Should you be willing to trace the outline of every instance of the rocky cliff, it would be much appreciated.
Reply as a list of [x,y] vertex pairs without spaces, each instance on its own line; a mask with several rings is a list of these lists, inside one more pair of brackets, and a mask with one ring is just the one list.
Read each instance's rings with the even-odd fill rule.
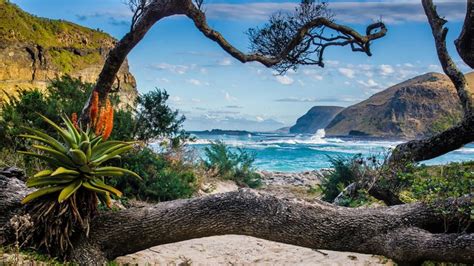
[[[374,95],[362,102],[344,109],[336,116],[326,128],[326,134],[334,136],[366,136],[411,139],[429,136],[446,129],[460,120],[462,115],[460,103],[453,85],[447,76],[437,73],[427,73],[396,85]],[[474,72],[467,75],[469,83],[474,85]]]
[[[0,98],[6,93],[13,94],[18,90],[34,88],[45,88],[50,80],[66,74],[86,82],[94,83],[99,75],[109,50],[114,47],[116,40],[109,35],[100,31],[89,29],[66,21],[41,18],[28,14],[15,5],[4,0],[0,0]],[[128,63],[124,62],[118,75],[116,85],[120,85],[119,95],[122,101],[129,103],[137,96],[135,77],[129,72]]]
[[318,129],[322,129],[326,127],[332,120],[336,115],[344,109],[343,107],[333,106],[314,106],[304,115],[302,117],[298,118],[296,124],[289,129],[289,133],[301,133],[314,134]]

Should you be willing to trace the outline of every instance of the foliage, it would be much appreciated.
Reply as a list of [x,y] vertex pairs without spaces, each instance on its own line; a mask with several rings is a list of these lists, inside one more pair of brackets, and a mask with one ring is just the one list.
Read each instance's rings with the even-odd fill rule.
[[187,133],[182,129],[182,125],[186,117],[179,115],[178,111],[172,109],[165,104],[170,95],[164,90],[156,89],[143,95],[140,95],[137,100],[138,105],[137,108],[137,116],[135,122],[135,128],[134,137],[147,143],[152,140],[158,138],[169,137],[175,144],[189,137]]
[[[44,93],[37,89],[30,91],[21,91],[17,97],[11,97],[8,102],[3,102],[0,121],[0,148],[18,149],[28,147],[26,142],[16,137],[21,131],[21,127],[29,127],[39,129],[52,136],[57,136],[57,132],[53,129],[42,119],[37,116],[32,110],[42,114],[57,124],[62,123],[61,113],[81,113],[84,104],[93,90],[93,85],[65,75],[62,79],[53,80]],[[115,127],[111,139],[126,141],[132,139],[148,142],[161,138],[167,138],[171,140],[171,146],[176,147],[188,139],[189,135],[181,128],[185,118],[176,111],[167,106],[169,96],[165,90],[156,89],[137,98],[137,109],[133,111],[131,107],[115,110],[114,123]],[[111,95],[112,101],[117,103],[119,98],[115,95]]]
[[111,184],[123,191],[126,197],[149,201],[166,201],[181,198],[190,198],[197,188],[197,178],[190,166],[186,165],[180,160],[173,163],[162,154],[158,154],[149,148],[136,149],[122,158],[120,165],[137,173],[144,179],[139,182],[135,179],[131,179],[127,175],[111,180]]
[[[66,21],[40,18],[25,12],[15,5],[4,1],[0,1],[0,43],[33,43],[38,45],[39,49],[38,53],[42,53],[51,59],[51,63],[59,70],[64,73],[70,73],[78,68],[83,68],[88,65],[93,64],[103,64],[103,59],[99,53],[99,49],[113,45],[113,39],[110,35],[96,30],[92,30]],[[61,49],[63,47],[72,48],[71,50]],[[29,52],[33,53],[36,48],[32,48]],[[77,52],[81,50],[86,52]]]
[[25,147],[26,143],[17,137],[20,132],[22,127],[29,127],[43,130],[47,134],[53,136],[57,136],[57,132],[34,112],[40,113],[47,117],[54,122],[58,124],[62,122],[61,113],[65,113],[69,114],[81,112],[83,103],[86,101],[92,90],[93,84],[84,83],[77,79],[72,78],[64,75],[61,79],[53,80],[45,92],[35,89],[31,91],[21,91],[17,97],[10,97],[8,102],[3,102],[2,106],[0,122],[0,139],[0,148],[9,148],[13,149]]
[[436,206],[437,202],[451,198],[460,198],[466,195],[470,195],[474,186],[474,161],[461,163],[451,163],[446,165],[434,166],[430,166],[422,165],[418,166],[414,165],[408,167],[406,171],[398,174],[399,180],[404,184],[405,188],[400,194],[403,201],[407,202],[422,201],[434,205],[435,209],[445,216],[447,220],[445,226],[448,231],[449,220],[456,220],[462,224],[467,224],[474,214],[474,207],[472,204],[469,206],[456,206],[456,202],[448,208],[441,206]]
[[[330,202],[333,202],[336,198],[346,187],[355,182],[361,181],[370,176],[368,173],[373,173],[377,171],[379,167],[379,163],[374,155],[368,158],[363,158],[361,154],[358,154],[352,157],[329,157],[329,160],[332,165],[331,169],[323,174],[319,187],[322,195],[322,200]],[[367,204],[373,202],[374,199],[368,195],[367,191],[363,190],[359,190],[351,195],[344,195],[337,204],[344,206],[355,207]]]
[[[328,9],[326,3],[322,3],[314,0],[302,0],[299,6],[295,8],[294,12],[283,13],[279,12],[270,17],[270,21],[261,28],[251,28],[247,33],[249,37],[252,51],[256,53],[271,57],[278,58],[284,52],[299,30],[312,20],[323,17],[331,19],[332,15]],[[302,40],[288,54],[281,62],[273,67],[282,74],[290,69],[296,69],[298,65],[313,64],[318,64],[320,57],[324,51],[319,43],[324,41],[322,35],[325,28],[320,26],[308,31]],[[314,54],[314,59],[310,58]]]
[[221,141],[218,141],[211,143],[210,147],[205,147],[205,154],[208,159],[203,162],[207,170],[214,170],[218,176],[224,179],[233,180],[239,185],[254,188],[261,186],[261,176],[257,173],[253,167],[253,164],[255,160],[255,155],[248,152],[238,147],[236,151],[233,151]]

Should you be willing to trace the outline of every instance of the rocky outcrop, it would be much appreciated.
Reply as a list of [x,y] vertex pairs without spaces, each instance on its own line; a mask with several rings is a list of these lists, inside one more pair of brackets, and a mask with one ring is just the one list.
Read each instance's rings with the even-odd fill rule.
[[[116,40],[109,35],[100,31],[90,29],[68,22],[60,20],[53,20],[36,17],[23,11],[15,5],[1,0],[0,5],[0,98],[6,94],[14,95],[18,90],[37,88],[44,89],[51,80],[66,75],[78,78],[85,82],[94,83],[97,79],[110,49],[114,47]],[[117,77],[116,87],[120,86],[119,95],[123,103],[130,103],[137,97],[136,83],[135,79],[129,71],[128,63],[124,62]]]
[[[326,136],[363,136],[410,139],[426,137],[445,130],[460,121],[462,114],[460,102],[453,85],[447,76],[437,73],[427,73],[396,85],[374,95],[362,102],[345,109],[336,116],[326,128]],[[470,84],[474,84],[474,72],[466,75]]]
[[338,113],[343,110],[343,107],[333,106],[314,106],[304,115],[297,120],[296,124],[289,129],[289,133],[304,134],[302,133],[312,134],[316,133],[317,130],[325,128]]

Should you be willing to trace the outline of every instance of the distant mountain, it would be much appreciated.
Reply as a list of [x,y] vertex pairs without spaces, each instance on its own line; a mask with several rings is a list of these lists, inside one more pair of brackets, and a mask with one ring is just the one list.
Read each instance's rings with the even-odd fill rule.
[[326,127],[333,119],[336,115],[344,109],[343,107],[333,106],[314,106],[304,115],[302,117],[298,118],[296,124],[289,129],[289,133],[303,133],[314,134],[318,129],[322,129]]
[[244,136],[253,135],[253,133],[248,131],[240,130],[229,130],[215,129],[211,129],[213,130],[197,131],[189,131],[190,133],[195,134],[215,135],[225,135]]
[[[462,115],[461,106],[453,84],[446,75],[435,73],[427,73],[396,85],[374,95],[362,102],[349,107],[340,112],[329,124],[326,128],[326,134],[333,136],[366,136],[411,139],[429,136],[448,128],[460,120]],[[474,72],[466,75],[470,84],[474,84]],[[471,85],[471,93],[474,91]]]

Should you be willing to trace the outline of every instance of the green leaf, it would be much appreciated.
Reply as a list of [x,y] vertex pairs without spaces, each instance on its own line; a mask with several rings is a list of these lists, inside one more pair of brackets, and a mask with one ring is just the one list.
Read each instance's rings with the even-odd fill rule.
[[46,117],[40,114],[38,114],[42,119],[53,127],[61,136],[67,144],[69,144],[70,147],[77,148],[77,144],[74,139],[73,136],[70,135],[69,132],[65,130],[52,121]]
[[70,183],[70,182],[74,181],[75,178],[73,176],[72,179],[58,178],[57,176],[56,178],[52,177],[42,177],[44,178],[31,179],[26,182],[27,187],[37,187],[52,186]]
[[110,172],[120,172],[128,174],[133,176],[139,179],[139,180],[143,180],[142,179],[139,175],[132,171],[124,168],[109,166],[105,166],[107,167],[103,167],[97,168],[95,169],[95,173]]
[[89,180],[90,184],[97,188],[105,190],[117,196],[117,197],[121,197],[122,196],[122,192],[121,192],[115,188],[111,186],[107,185],[101,181],[97,179],[92,179],[94,180]]
[[39,172],[33,176],[34,178],[43,177],[51,175],[52,172],[53,174],[53,171],[51,170],[43,170]]
[[75,163],[66,155],[65,154],[58,151],[49,147],[44,146],[40,145],[33,145],[31,146],[42,151],[48,154],[57,160],[71,167],[75,167]]
[[75,164],[82,165],[86,165],[88,162],[88,160],[85,154],[82,150],[78,149],[70,149],[68,154],[72,159]]
[[58,198],[58,202],[61,203],[68,199],[71,196],[80,188],[82,184],[82,180],[76,180],[74,182],[62,189],[61,193],[60,193]]
[[65,187],[63,186],[56,186],[52,187],[42,188],[26,196],[21,202],[23,204],[25,204],[35,199],[45,195],[53,193],[59,191]]
[[51,174],[52,177],[63,175],[79,176],[80,173],[77,171],[70,169],[65,168],[63,167],[59,167],[52,173]]

